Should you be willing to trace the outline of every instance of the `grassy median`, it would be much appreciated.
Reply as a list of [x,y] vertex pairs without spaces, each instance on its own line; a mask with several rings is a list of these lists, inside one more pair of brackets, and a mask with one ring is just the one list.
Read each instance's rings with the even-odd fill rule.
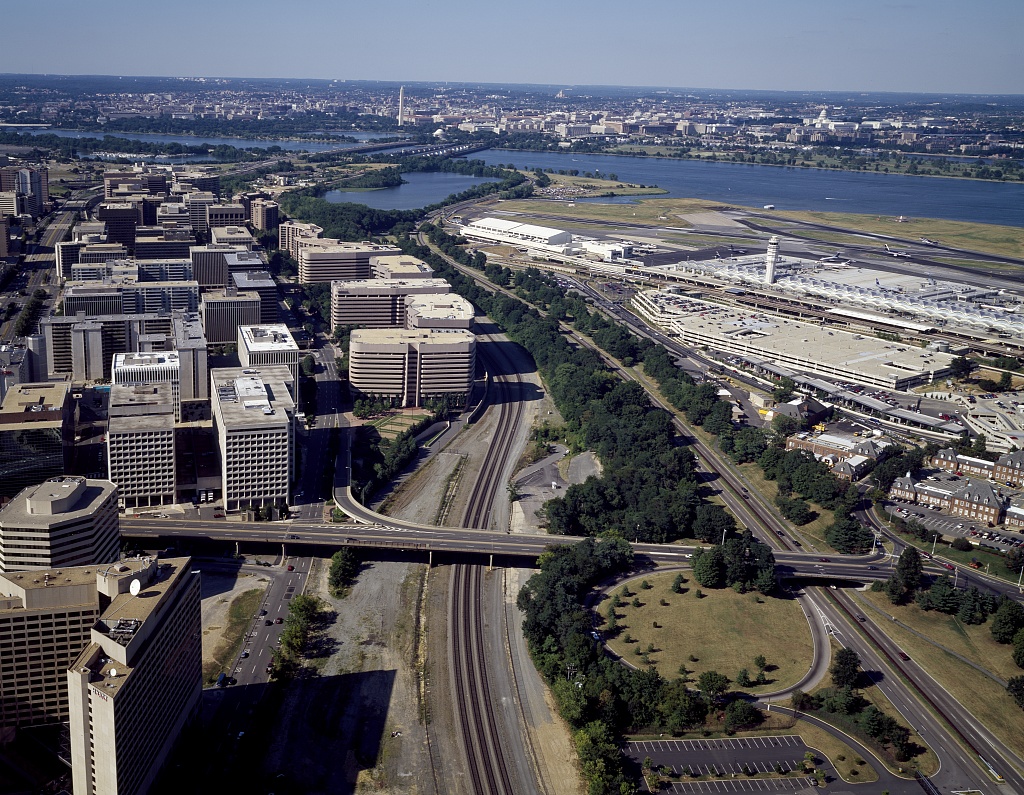
[[213,660],[204,664],[203,677],[207,684],[214,684],[220,672],[231,674],[236,659],[264,595],[264,589],[253,589],[244,592],[234,599],[229,609],[227,625],[222,633],[220,642],[213,653]]

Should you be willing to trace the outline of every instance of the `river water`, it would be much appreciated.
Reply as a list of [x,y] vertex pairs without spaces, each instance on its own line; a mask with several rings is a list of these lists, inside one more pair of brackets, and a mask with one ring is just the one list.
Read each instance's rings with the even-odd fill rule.
[[[616,175],[620,181],[655,185],[668,191],[667,197],[696,198],[754,207],[772,204],[779,210],[807,210],[944,219],[1024,227],[1024,184],[873,173],[777,167],[732,163],[551,152],[488,150],[470,155],[491,165],[513,163],[520,168],[548,168]],[[627,196],[592,200],[617,203],[635,201]]]
[[494,178],[484,178],[444,172],[413,172],[402,174],[404,184],[394,187],[371,190],[348,191],[334,190],[325,194],[323,198],[332,203],[352,202],[383,210],[405,210],[421,208],[440,201],[453,193],[458,193],[478,184],[499,181]]

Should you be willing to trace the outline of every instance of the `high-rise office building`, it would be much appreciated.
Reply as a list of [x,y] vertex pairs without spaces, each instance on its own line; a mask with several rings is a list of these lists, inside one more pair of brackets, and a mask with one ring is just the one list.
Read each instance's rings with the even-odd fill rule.
[[9,388],[0,408],[0,495],[12,497],[24,488],[49,478],[62,475],[69,471],[73,456],[76,408],[68,383],[21,383]]
[[171,385],[175,421],[181,421],[180,359],[178,351],[172,351],[120,353],[114,354],[112,368],[112,380],[114,385],[131,386],[147,384],[167,383]]
[[277,323],[279,316],[279,303],[277,285],[270,273],[264,270],[258,271],[235,272],[230,275],[234,285],[240,292],[256,292],[260,298],[260,324],[266,324]]
[[366,279],[343,281],[331,281],[331,329],[341,326],[353,326],[365,328],[402,328],[406,326],[406,300],[408,296],[428,294],[447,294],[451,287],[445,279],[419,278],[410,280],[398,279]]
[[117,559],[120,546],[116,486],[108,481],[72,476],[59,476],[23,489],[0,511],[0,572],[38,570],[109,562]]
[[255,244],[252,234],[245,226],[237,225],[230,226],[210,226],[210,240],[213,245],[229,245],[235,247],[240,247],[251,251]]
[[101,203],[96,209],[95,218],[106,225],[108,242],[121,244],[130,251],[134,249],[136,227],[143,223],[141,207],[134,203],[109,201]]
[[246,369],[261,368],[267,365],[282,365],[289,368],[293,385],[297,388],[299,381],[299,367],[300,351],[286,324],[270,324],[255,326],[239,326],[238,331],[238,354],[241,365]]
[[[184,404],[195,401],[204,402],[209,400],[209,383],[207,343],[201,317],[198,313],[179,313],[173,313],[172,326],[173,346],[179,357],[179,370],[181,399]],[[187,404],[182,413],[188,414]]]
[[427,294],[425,295],[408,295],[405,300],[406,328],[443,330],[452,329],[472,329],[475,316],[475,309],[469,301],[456,294]]
[[460,329],[447,331],[392,329],[360,329],[352,332],[350,340],[350,359],[349,376],[352,387],[368,396],[390,398],[402,406],[419,406],[428,400],[447,396],[461,402],[466,400],[472,387],[475,371],[476,339],[470,331]]
[[190,227],[186,225],[180,228],[166,228],[162,226],[137,228],[136,233],[134,255],[138,260],[161,259],[174,259],[189,258],[190,248],[196,245],[196,239]]
[[182,730],[198,714],[202,693],[200,578],[189,558],[149,559],[126,559],[97,571],[97,585],[103,610],[91,633],[91,642],[70,665],[67,675],[73,784],[75,795],[142,795],[150,788]]
[[100,613],[99,595],[96,586],[96,567],[91,565],[0,575],[0,731],[29,726],[66,722],[69,716],[67,668],[89,643],[92,628]]
[[199,299],[199,284],[195,281],[137,281],[133,278],[107,277],[101,282],[67,282],[63,294],[63,305],[65,314],[71,316],[83,313],[88,316],[126,314],[140,314],[178,310],[193,312],[198,311]]
[[220,452],[222,475],[222,491],[225,509],[231,511],[265,507],[288,502],[293,467],[295,403],[291,397],[295,389],[290,368],[280,365],[270,365],[259,368],[259,374],[242,368],[219,368],[211,370],[211,399],[214,428]]
[[209,233],[209,226],[207,222],[207,207],[216,203],[216,198],[212,192],[197,191],[185,194],[184,202],[188,210],[191,228],[198,234],[206,237]]
[[260,316],[260,296],[254,292],[241,292],[231,287],[219,290],[211,290],[203,294],[200,308],[206,337],[208,344],[224,344],[236,342],[238,327],[244,325],[258,325]]
[[8,216],[4,214],[0,216],[0,258],[5,258],[9,256],[10,246],[10,225]]
[[234,203],[228,204],[212,204],[207,206],[206,226],[211,229],[218,227],[237,226],[244,225],[247,219],[243,205]]
[[135,315],[120,314],[99,316],[88,318],[84,315],[50,316],[42,319],[40,325],[45,343],[46,369],[49,377],[59,374],[70,374],[77,380],[109,379],[112,358],[115,353],[158,350],[169,348],[167,341],[171,335],[172,313],[161,312]]
[[49,202],[48,183],[48,171],[47,167],[29,166],[7,166],[0,169],[0,192],[12,192],[23,199],[24,211],[36,218],[44,212]]
[[307,241],[300,239],[298,245],[299,281],[304,284],[340,280],[368,279],[371,274],[370,261],[372,257],[383,255],[400,254],[401,250],[394,246],[364,242],[358,243],[325,240]]
[[117,485],[121,504],[126,508],[174,503],[175,497],[176,474],[175,465],[175,401],[172,382],[139,384],[130,386],[117,384],[111,386],[107,435],[108,477]]
[[403,254],[399,255],[383,255],[371,257],[370,262],[372,278],[380,279],[395,279],[408,280],[433,278],[433,269],[420,259],[408,255]]

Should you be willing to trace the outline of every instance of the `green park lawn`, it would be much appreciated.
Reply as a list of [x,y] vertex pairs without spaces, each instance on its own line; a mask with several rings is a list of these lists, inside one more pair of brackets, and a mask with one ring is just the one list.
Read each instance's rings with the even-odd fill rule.
[[[671,591],[676,572],[651,573],[627,582],[628,589],[641,601],[642,607],[632,607],[633,596],[622,597],[623,605],[616,611],[621,631],[606,641],[612,650],[634,665],[645,665],[635,649],[646,650],[651,643],[655,650],[649,657],[650,663],[666,678],[678,678],[680,666],[684,664],[694,682],[703,671],[715,670],[734,681],[741,668],[747,668],[752,679],[758,674],[753,659],[760,654],[767,658],[769,684],[747,688],[731,687],[755,694],[774,691],[795,684],[808,672],[813,656],[813,646],[806,620],[796,600],[761,596],[755,593],[739,594],[731,589],[705,590],[703,599],[696,596],[696,585],[689,572],[683,572],[689,581],[682,586],[688,590],[681,595]],[[606,616],[611,597],[610,593],[599,606],[600,615]],[[640,587],[644,579],[651,585],[650,590]],[[635,641],[626,643],[627,634]]]

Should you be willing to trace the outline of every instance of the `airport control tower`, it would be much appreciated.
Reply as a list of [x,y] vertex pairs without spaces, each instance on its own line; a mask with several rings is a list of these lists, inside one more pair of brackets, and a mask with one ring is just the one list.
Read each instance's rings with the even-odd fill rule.
[[766,264],[765,283],[770,285],[775,283],[775,269],[778,258],[779,241],[777,237],[773,236],[768,242],[766,256]]

